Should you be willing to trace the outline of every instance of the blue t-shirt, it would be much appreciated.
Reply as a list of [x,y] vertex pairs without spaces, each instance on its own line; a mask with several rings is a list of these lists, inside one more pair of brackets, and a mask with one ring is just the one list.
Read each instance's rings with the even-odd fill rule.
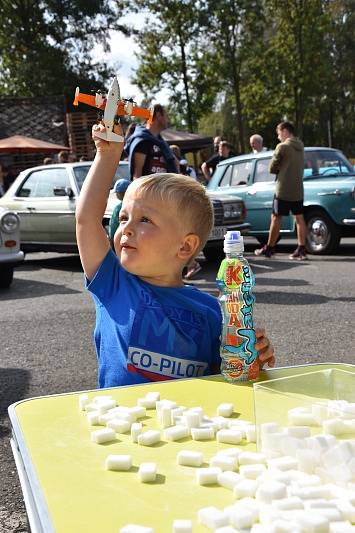
[[98,359],[100,388],[180,378],[187,378],[212,374],[218,370],[220,362],[219,348],[222,318],[220,309],[217,299],[191,286],[177,288],[161,287],[144,282],[138,277],[126,271],[120,264],[115,254],[110,249],[92,281],[87,281],[87,287],[94,299],[96,310],[95,342]]

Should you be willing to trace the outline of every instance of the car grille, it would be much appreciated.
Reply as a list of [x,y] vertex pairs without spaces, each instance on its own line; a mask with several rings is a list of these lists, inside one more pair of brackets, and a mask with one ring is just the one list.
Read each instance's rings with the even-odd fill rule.
[[224,212],[222,202],[219,200],[213,199],[212,202],[213,207],[214,211],[214,226],[223,225],[224,219]]

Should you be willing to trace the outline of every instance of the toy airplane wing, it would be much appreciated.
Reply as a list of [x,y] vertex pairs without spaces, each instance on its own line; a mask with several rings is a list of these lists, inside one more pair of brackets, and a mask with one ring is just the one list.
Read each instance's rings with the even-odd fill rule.
[[79,87],[76,88],[73,105],[78,106],[80,102],[97,108],[104,112],[103,122],[104,122],[106,126],[114,123],[115,117],[124,116],[132,116],[152,122],[153,116],[153,111],[150,109],[139,107],[131,100],[121,100],[119,86],[116,76],[114,77],[109,90],[108,95],[106,98],[100,93],[98,93],[94,96],[83,93],[81,93]]

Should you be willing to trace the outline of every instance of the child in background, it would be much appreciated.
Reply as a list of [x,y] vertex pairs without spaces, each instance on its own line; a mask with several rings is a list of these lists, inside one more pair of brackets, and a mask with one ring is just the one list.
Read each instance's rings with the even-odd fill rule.
[[[76,210],[77,226],[77,239],[81,260],[86,277],[88,290],[92,293],[96,309],[95,341],[98,358],[100,388],[171,379],[194,377],[219,373],[219,344],[222,317],[217,299],[191,286],[183,286],[182,269],[193,259],[204,246],[213,224],[213,209],[205,190],[195,179],[174,174],[156,174],[133,181],[126,192],[120,214],[120,224],[114,236],[115,255],[111,249],[102,222],[111,183],[123,149],[123,143],[109,143],[95,136],[96,132],[105,131],[102,124],[93,126],[93,136],[98,151],[82,189]],[[262,329],[256,331],[260,369],[265,363],[274,366],[273,350]],[[115,132],[122,134],[119,124]]]
[[114,235],[119,225],[119,214],[122,206],[122,202],[126,191],[129,185],[130,185],[130,181],[123,179],[118,179],[115,183],[113,189],[116,194],[117,199],[119,200],[117,204],[114,208],[111,217],[109,225],[109,237],[111,242],[113,242]]

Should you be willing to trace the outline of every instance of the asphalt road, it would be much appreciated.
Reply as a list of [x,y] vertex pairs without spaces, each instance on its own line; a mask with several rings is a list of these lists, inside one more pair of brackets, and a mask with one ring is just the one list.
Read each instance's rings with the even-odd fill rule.
[[[0,392],[0,533],[27,533],[27,522],[18,478],[9,443],[10,425],[7,415],[7,406],[23,398],[96,388],[96,360],[92,339],[94,320],[93,302],[83,287],[83,275],[78,257],[74,255],[44,254],[29,254],[21,267],[17,269],[12,287],[0,293]],[[276,350],[277,366],[284,366],[318,362],[338,362],[355,363],[354,303],[355,299],[355,239],[344,239],[337,256],[312,257],[306,262],[295,262],[288,259],[288,255],[294,248],[290,240],[279,244],[279,253],[272,260],[253,256],[256,241],[249,239],[245,251],[256,276],[256,296],[255,317],[257,325],[264,326]],[[203,290],[216,294],[214,278],[219,264],[205,263],[194,283]]]

